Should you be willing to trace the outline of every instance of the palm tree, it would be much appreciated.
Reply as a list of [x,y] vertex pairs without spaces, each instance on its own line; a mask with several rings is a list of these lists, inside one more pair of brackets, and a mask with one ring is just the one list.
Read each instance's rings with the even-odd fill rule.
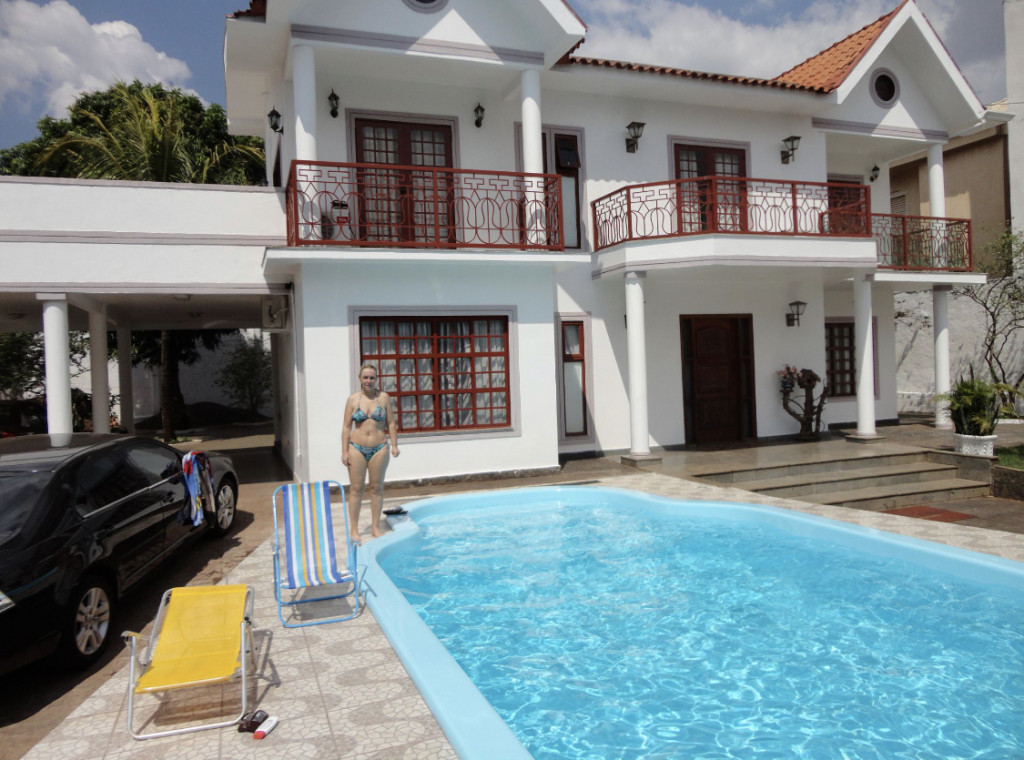
[[89,129],[73,129],[42,152],[35,166],[44,172],[51,166],[62,165],[66,176],[96,179],[196,183],[217,182],[218,171],[227,163],[248,163],[263,165],[263,149],[244,143],[226,139],[211,144],[200,139],[183,116],[189,105],[184,94],[176,90],[168,91],[156,86],[140,87],[119,82],[110,90],[114,106],[106,119],[100,114],[77,106],[72,109],[72,116]]
[[[40,151],[33,167],[38,173],[83,178],[138,181],[238,184],[251,176],[254,167],[263,172],[264,150],[248,140],[228,137],[222,109],[217,105],[205,110],[198,98],[156,85],[142,85],[137,81],[129,85],[119,81],[107,92],[80,97],[79,102],[97,105],[94,111],[77,104],[71,110],[71,127],[61,137]],[[221,336],[234,331],[164,331],[160,331],[161,413],[164,440],[173,440],[182,400],[178,377],[179,362],[193,363],[197,340],[211,350],[219,343]],[[149,337],[133,333],[134,354],[152,354]],[[157,361],[150,357],[146,364],[153,367]]]

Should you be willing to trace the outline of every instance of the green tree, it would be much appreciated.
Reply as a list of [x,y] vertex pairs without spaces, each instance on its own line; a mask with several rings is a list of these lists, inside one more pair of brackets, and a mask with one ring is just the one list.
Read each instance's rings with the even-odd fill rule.
[[[261,139],[228,135],[225,112],[218,104],[205,107],[198,98],[157,84],[145,85],[136,80],[128,85],[120,81],[107,90],[81,95],[70,109],[68,119],[45,118],[38,123],[40,134],[34,140],[0,151],[0,174],[91,178],[96,179],[224,184],[259,184],[264,178],[264,159]],[[198,358],[197,345],[214,350],[222,335],[234,331],[166,331],[155,333],[133,333],[133,362],[161,368],[161,414],[165,439],[175,438],[174,428],[182,414],[183,401],[178,380],[178,364],[193,364]]]
[[[984,285],[955,289],[954,295],[972,301],[984,316],[985,330],[982,342],[983,358],[993,382],[1019,389],[1024,381],[1024,360],[1021,355],[1024,350],[1024,234],[1008,229],[985,249],[989,280]],[[1008,404],[1010,396],[1004,393],[1003,401]]]
[[239,345],[232,353],[224,367],[218,371],[215,382],[218,387],[222,388],[235,404],[254,413],[270,398],[272,382],[272,363],[270,353],[258,337],[250,339],[243,337]]
[[258,184],[265,178],[262,139],[229,135],[224,108],[215,104],[205,107],[197,97],[156,84],[144,85],[137,80],[129,84],[119,82],[107,90],[80,95],[64,119],[45,117],[37,123],[39,137],[0,151],[0,175],[72,177],[228,184]]

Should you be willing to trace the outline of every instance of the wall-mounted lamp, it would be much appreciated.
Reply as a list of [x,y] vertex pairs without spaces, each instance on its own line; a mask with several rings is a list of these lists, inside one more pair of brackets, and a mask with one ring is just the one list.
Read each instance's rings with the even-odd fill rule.
[[330,114],[332,118],[337,118],[339,111],[339,106],[340,100],[339,98],[333,89],[327,99],[330,107]]
[[789,307],[790,311],[786,315],[786,326],[800,326],[800,317],[804,314],[807,304],[801,301],[789,302]]
[[475,125],[478,129],[481,127],[484,119],[485,109],[479,102],[475,108],[474,107]]
[[880,172],[880,168],[876,165],[874,165],[871,170],[869,177],[870,182],[874,182],[878,179]]
[[641,138],[645,127],[645,123],[634,121],[627,125],[627,129],[629,136],[625,139],[627,153],[634,153],[637,151],[639,139]]
[[282,133],[283,131],[281,120],[281,114],[274,107],[267,115],[269,125],[272,131],[276,133]]
[[795,153],[799,146],[801,140],[800,136],[793,135],[786,138],[782,141],[786,148],[787,149],[781,151],[781,162],[784,164],[788,164],[795,161]]

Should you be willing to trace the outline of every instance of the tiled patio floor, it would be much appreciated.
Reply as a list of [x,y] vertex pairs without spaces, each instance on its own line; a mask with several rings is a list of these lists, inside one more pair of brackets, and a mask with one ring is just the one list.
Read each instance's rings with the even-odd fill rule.
[[[23,757],[31,760],[119,760],[123,758],[211,760],[242,758],[342,758],[353,760],[446,760],[457,757],[368,609],[353,621],[302,629],[284,629],[277,619],[272,587],[271,545],[268,541],[241,562],[227,578],[228,583],[252,583],[256,589],[256,627],[259,649],[256,694],[259,707],[282,719],[279,725],[263,742],[230,728],[139,742],[132,740],[124,729],[128,668],[121,670],[82,704],[63,723]],[[893,515],[757,496],[740,489],[716,487],[655,472],[600,478],[599,484],[638,490],[674,498],[764,503],[1024,561],[1024,535]]]

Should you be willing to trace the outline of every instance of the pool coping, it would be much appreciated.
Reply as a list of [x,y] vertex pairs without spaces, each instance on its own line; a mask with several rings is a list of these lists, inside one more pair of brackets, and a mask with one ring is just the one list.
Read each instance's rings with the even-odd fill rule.
[[[381,628],[461,760],[480,760],[497,756],[511,760],[529,760],[533,757],[457,662],[401,594],[377,560],[414,547],[421,535],[414,518],[462,510],[467,503],[480,503],[482,491],[431,497],[406,504],[409,516],[394,522],[392,533],[368,545],[362,552],[364,597]],[[790,503],[765,503],[761,500],[725,501],[721,499],[680,498],[606,484],[537,486],[486,492],[489,505],[499,507],[521,502],[524,493],[550,498],[570,494],[615,492],[664,514],[676,509],[697,507],[701,516],[726,508],[732,518],[746,512],[774,526],[784,525],[793,535],[830,539],[853,550],[906,559],[928,569],[979,582],[992,583],[994,571],[1005,585],[1024,591],[1024,562],[1009,558],[821,514],[823,505],[805,505],[813,509],[794,509]],[[954,573],[947,566],[952,559],[958,562]]]

